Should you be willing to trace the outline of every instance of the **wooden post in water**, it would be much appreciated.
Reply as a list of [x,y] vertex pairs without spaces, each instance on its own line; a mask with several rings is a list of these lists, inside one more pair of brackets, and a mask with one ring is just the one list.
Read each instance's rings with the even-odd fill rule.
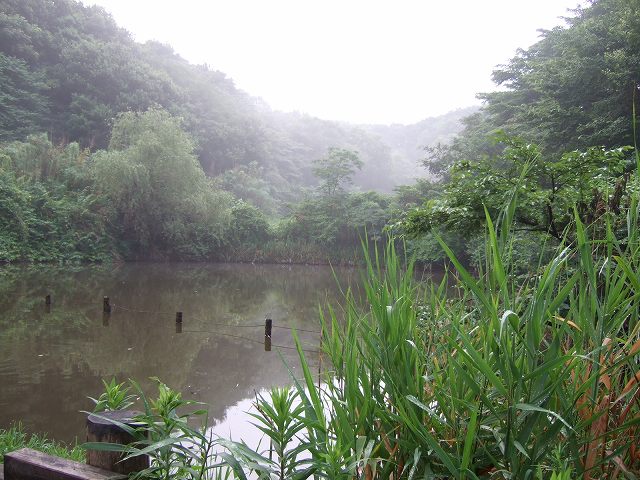
[[[139,412],[128,410],[119,410],[121,411],[102,412],[98,414],[90,414],[87,419],[87,442],[112,443],[127,445],[135,441],[134,437],[113,422],[133,426],[133,419]],[[145,455],[135,457],[122,461],[125,454],[119,452],[96,450],[86,450],[86,464],[122,474],[129,474],[139,472],[149,467],[149,457]]]
[[45,311],[46,313],[50,313],[51,309],[51,295],[49,294],[48,293],[45,297]]
[[265,342],[264,340],[265,351],[271,351],[272,326],[272,319],[267,318],[266,320],[265,318]]
[[104,295],[103,302],[103,313],[110,314],[111,312],[111,306],[109,301],[109,297],[105,296]]
[[265,337],[271,337],[272,335],[272,319],[267,318],[266,320],[265,318]]
[[182,312],[176,312],[176,333],[182,333],[182,324],[183,316]]

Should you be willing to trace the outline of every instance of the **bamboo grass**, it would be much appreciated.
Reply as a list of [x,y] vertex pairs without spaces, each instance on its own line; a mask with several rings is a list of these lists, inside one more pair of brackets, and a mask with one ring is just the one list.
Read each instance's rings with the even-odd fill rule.
[[610,219],[605,214],[598,225],[584,225],[575,214],[575,242],[561,245],[552,260],[523,281],[511,270],[512,226],[517,200],[515,193],[495,224],[487,212],[486,260],[477,277],[464,267],[447,245],[439,239],[454,269],[450,278],[457,278],[456,288],[448,288],[445,282],[422,289],[413,280],[412,263],[399,258],[391,242],[384,251],[366,252],[365,308],[346,292],[343,320],[331,309],[321,313],[322,349],[330,364],[320,385],[314,381],[302,350],[298,348],[305,381],[295,383],[295,392],[302,406],[293,414],[301,424],[297,454],[309,453],[304,472],[317,478],[407,478],[504,479],[636,478],[640,471],[640,324],[638,320],[640,305],[638,198],[631,200],[624,239],[616,239]]
[[[153,435],[130,453],[152,452],[160,459],[154,468],[165,478],[181,470],[191,478],[202,478],[204,472],[217,478],[304,479],[549,479],[553,480],[638,478],[640,471],[640,235],[638,227],[640,180],[634,178],[625,229],[622,233],[606,212],[591,225],[584,225],[576,212],[571,240],[562,243],[549,263],[539,265],[524,279],[512,266],[514,212],[518,201],[515,192],[495,222],[488,213],[485,262],[474,273],[459,261],[443,240],[438,239],[450,260],[451,269],[439,284],[420,285],[414,279],[412,262],[400,257],[390,240],[382,251],[365,249],[364,300],[345,290],[342,310],[320,309],[321,348],[326,367],[317,381],[294,331],[303,376],[300,380],[291,374],[293,387],[257,397],[253,420],[268,440],[271,447],[256,452],[244,444],[210,437],[187,428],[186,418],[176,416],[174,406],[183,403],[174,392],[161,388],[161,398],[155,403],[145,401],[146,422]],[[195,461],[187,470],[160,466],[178,454]],[[185,445],[191,434],[200,448],[196,459]],[[207,459],[206,468],[197,468],[197,459]]]

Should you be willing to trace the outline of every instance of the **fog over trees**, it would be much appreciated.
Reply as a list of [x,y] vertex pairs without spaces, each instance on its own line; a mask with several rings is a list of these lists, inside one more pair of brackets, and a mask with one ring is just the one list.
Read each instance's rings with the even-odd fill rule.
[[[319,119],[305,114],[274,111],[260,99],[238,89],[228,76],[205,65],[192,65],[167,46],[153,41],[139,44],[100,7],[87,7],[76,1],[0,0],[0,124],[3,230],[0,257],[5,260],[46,260],[38,247],[45,239],[58,247],[51,259],[161,258],[242,259],[269,261],[326,261],[328,254],[349,262],[365,228],[370,239],[383,238],[385,229],[408,235],[410,249],[426,260],[435,259],[429,228],[444,227],[447,235],[475,231],[483,219],[482,205],[500,205],[499,192],[511,183],[496,180],[512,167],[515,145],[535,144],[540,192],[535,195],[536,213],[519,218],[542,235],[558,236],[567,207],[578,196],[587,205],[586,192],[576,195],[560,165],[572,168],[598,169],[597,151],[605,162],[615,161],[606,184],[616,185],[633,164],[628,154],[611,150],[633,143],[631,116],[639,59],[637,1],[601,0],[575,12],[566,25],[543,33],[541,40],[494,71],[493,80],[504,89],[483,95],[484,107],[461,109],[411,125],[357,125]],[[343,176],[353,181],[328,187],[329,172],[321,163],[341,156],[358,160],[344,165]],[[563,153],[578,150],[591,159],[582,163]],[[473,250],[466,237],[459,247]]]

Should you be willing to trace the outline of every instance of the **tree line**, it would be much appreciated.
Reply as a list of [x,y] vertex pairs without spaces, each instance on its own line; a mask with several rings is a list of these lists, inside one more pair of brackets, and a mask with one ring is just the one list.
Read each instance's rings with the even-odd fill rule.
[[585,224],[613,220],[612,228],[622,228],[634,190],[628,179],[637,168],[636,137],[640,35],[640,2],[636,0],[591,0],[586,6],[576,9],[566,21],[568,25],[543,32],[541,40],[526,50],[521,50],[505,65],[499,66],[493,73],[493,82],[506,88],[479,96],[486,102],[481,110],[465,119],[465,129],[448,145],[440,145],[427,149],[424,164],[439,179],[438,188],[418,209],[407,211],[394,227],[409,235],[424,258],[434,258],[441,254],[432,234],[437,231],[469,259],[484,254],[481,240],[487,215],[496,218],[510,195],[516,191],[520,199],[514,227],[523,265],[528,265],[547,246],[555,246],[573,232],[574,207]]
[[[630,194],[629,175],[638,166],[633,152],[640,37],[640,0],[597,0],[573,12],[566,25],[543,33],[540,41],[495,70],[493,80],[505,89],[480,96],[486,101],[480,110],[459,112],[407,128],[374,126],[356,127],[273,110],[240,90],[225,75],[206,66],[193,66],[158,42],[136,43],[104,10],[70,1],[0,0],[0,77],[2,81],[0,125],[0,225],[0,258],[5,261],[99,261],[111,258],[165,258],[303,262],[352,261],[362,239],[375,242],[389,232],[405,235],[407,252],[426,262],[443,258],[434,234],[442,236],[468,260],[482,256],[481,239],[487,213],[494,219],[507,197],[516,189],[522,200],[514,222],[524,263],[544,245],[558,243],[571,227],[574,206],[585,223],[612,215],[621,226]],[[423,154],[423,177],[405,186],[376,181],[372,171],[408,177],[407,154],[421,142],[432,142]],[[453,137],[458,119],[468,113],[463,131]]]

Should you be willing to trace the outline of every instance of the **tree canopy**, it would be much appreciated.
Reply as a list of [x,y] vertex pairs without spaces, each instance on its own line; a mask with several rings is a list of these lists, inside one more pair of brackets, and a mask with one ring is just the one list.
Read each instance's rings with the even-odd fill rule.
[[493,81],[502,88],[498,91],[479,95],[485,102],[482,111],[466,120],[466,128],[449,149],[435,156],[449,165],[456,159],[474,160],[481,156],[499,153],[489,138],[498,130],[539,145],[550,161],[559,160],[564,152],[598,146],[615,148],[633,144],[632,117],[633,103],[637,93],[640,67],[640,0],[591,0],[587,6],[575,10],[565,26],[542,32],[542,39],[527,49],[521,50],[505,65],[499,66],[493,73]]
[[353,182],[353,177],[357,169],[362,169],[363,163],[359,158],[358,152],[332,147],[326,156],[314,161],[313,173],[319,178],[320,182],[319,190],[328,197],[333,197],[344,192],[347,186]]
[[486,101],[481,110],[465,119],[466,127],[451,144],[428,149],[424,164],[443,181],[441,191],[427,200],[422,207],[406,212],[404,228],[419,239],[435,228],[455,237],[454,243],[482,232],[488,214],[495,219],[512,194],[517,193],[519,200],[515,221],[516,230],[559,241],[574,220],[574,207],[583,223],[592,223],[606,214],[614,218],[613,224],[625,221],[620,213],[632,192],[628,191],[629,175],[638,165],[629,145],[634,145],[634,104],[637,100],[638,76],[640,69],[640,0],[592,0],[587,6],[575,10],[565,26],[543,32],[541,40],[526,50],[521,50],[505,65],[500,66],[492,73],[495,83],[504,88],[479,96]]
[[[264,192],[274,197],[278,212],[282,213],[284,203],[302,198],[304,187],[314,187],[317,180],[312,171],[312,160],[321,157],[329,147],[359,150],[364,167],[355,180],[360,186],[389,192],[398,184],[407,180],[406,166],[414,167],[405,149],[392,152],[386,143],[407,132],[375,129],[322,120],[306,115],[273,111],[261,101],[238,89],[230,78],[206,65],[192,65],[174,52],[170,46],[154,42],[138,43],[100,7],[84,5],[77,0],[0,0],[0,106],[0,141],[23,141],[31,133],[48,133],[53,143],[74,142],[93,151],[107,147],[113,121],[121,113],[158,107],[183,120],[182,126],[194,139],[194,152],[206,174],[213,177],[232,171],[246,170],[251,165],[258,165],[271,189]],[[432,118],[413,129],[420,133],[432,125],[442,125],[438,139],[447,138],[460,129],[459,115],[451,122]],[[427,136],[426,141],[436,140]]]

